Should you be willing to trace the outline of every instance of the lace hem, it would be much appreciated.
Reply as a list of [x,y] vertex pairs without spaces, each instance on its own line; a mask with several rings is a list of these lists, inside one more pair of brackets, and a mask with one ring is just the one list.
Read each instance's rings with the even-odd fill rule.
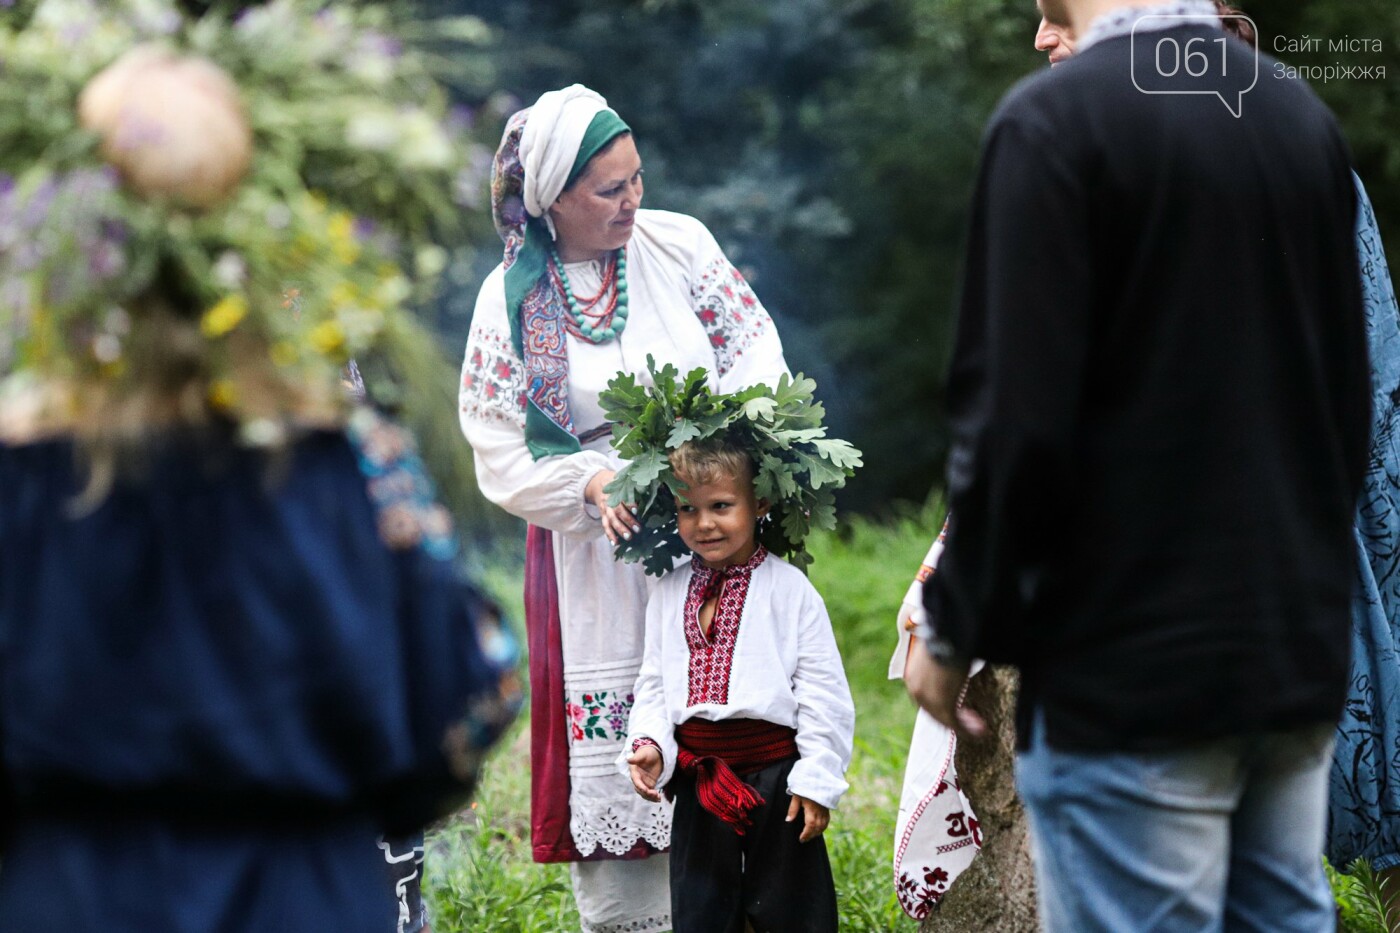
[[590,924],[585,922],[581,923],[582,933],[659,933],[673,929],[670,915],[659,915],[646,917],[620,923]]
[[608,801],[571,801],[570,830],[579,853],[586,857],[594,853],[600,845],[606,852],[619,856],[626,854],[642,839],[659,851],[670,846],[672,809],[663,804],[652,804],[639,811],[630,807],[620,808]]

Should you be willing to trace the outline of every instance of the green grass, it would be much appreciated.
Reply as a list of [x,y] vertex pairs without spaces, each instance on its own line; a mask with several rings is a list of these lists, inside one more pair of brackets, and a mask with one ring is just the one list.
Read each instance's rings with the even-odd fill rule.
[[428,837],[425,892],[435,933],[475,933],[479,930],[506,933],[553,933],[579,929],[566,865],[537,865],[530,860],[529,821],[528,723],[517,725],[489,767],[471,807]]
[[[842,929],[851,933],[916,929],[898,907],[891,878],[892,838],[905,757],[915,712],[900,685],[886,680],[887,663],[895,642],[895,613],[937,527],[938,516],[930,509],[881,523],[857,519],[836,533],[816,535],[809,545],[816,560],[810,576],[827,603],[857,709],[855,752],[848,779],[852,785],[825,834],[836,882]],[[528,813],[529,795],[527,728],[521,723],[489,764],[472,808],[429,836],[425,894],[429,900],[435,933],[552,933],[578,929],[566,865],[537,865],[530,861]],[[499,565],[478,576],[516,619],[520,619],[520,571]]]
[[1363,858],[1348,865],[1345,873],[1338,871],[1324,858],[1324,865],[1338,908],[1340,933],[1389,933],[1385,920],[1385,905],[1388,886]]

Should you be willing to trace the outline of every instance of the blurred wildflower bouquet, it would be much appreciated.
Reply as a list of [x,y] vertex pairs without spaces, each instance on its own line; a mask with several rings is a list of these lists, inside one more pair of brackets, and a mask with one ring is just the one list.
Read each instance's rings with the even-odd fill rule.
[[599,396],[607,419],[613,423],[613,447],[627,462],[605,489],[611,502],[635,503],[642,531],[617,545],[616,556],[627,562],[642,561],[646,572],[660,577],[672,569],[675,559],[689,553],[678,532],[676,496],[687,488],[672,470],[668,455],[686,442],[723,437],[748,452],[754,463],[755,496],[770,503],[769,515],[759,524],[758,543],[804,570],[813,561],[804,544],[813,528],[836,528],[835,493],[862,463],[860,451],[845,440],[827,437],[822,404],[814,399],[815,381],[802,375],[781,377],[776,387],[759,384],[728,395],[710,392],[707,370],[697,367],[680,380],[678,371],[669,362],[658,371],[651,355],[647,358],[652,386],[641,385],[631,373],[619,373]]
[[433,340],[406,310],[430,295],[447,258],[438,241],[460,234],[489,172],[490,150],[472,138],[469,116],[450,107],[431,53],[406,41],[418,37],[482,44],[486,27],[471,17],[397,26],[383,9],[298,0],[276,0],[229,18],[216,12],[192,20],[167,0],[0,0],[0,404],[63,425],[94,400],[117,408],[149,390],[150,361],[180,353],[187,378],[174,390],[180,414],[230,420],[250,443],[277,443],[295,423],[336,423],[345,415],[347,363],[358,359],[368,393],[386,400],[425,404],[453,386],[427,391],[444,370]]

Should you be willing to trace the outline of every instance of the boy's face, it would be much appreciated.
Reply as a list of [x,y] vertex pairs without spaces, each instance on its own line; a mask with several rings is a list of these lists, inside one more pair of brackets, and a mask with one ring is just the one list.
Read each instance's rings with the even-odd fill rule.
[[683,541],[707,567],[718,568],[745,563],[756,551],[756,522],[770,510],[767,500],[756,500],[752,480],[746,476],[725,475],[707,483],[692,483],[677,501],[679,533]]

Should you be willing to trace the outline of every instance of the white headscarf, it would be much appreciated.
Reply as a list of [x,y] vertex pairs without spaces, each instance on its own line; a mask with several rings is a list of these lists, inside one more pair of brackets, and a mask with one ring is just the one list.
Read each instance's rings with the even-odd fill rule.
[[532,107],[520,141],[519,153],[524,173],[523,199],[527,213],[533,217],[543,217],[554,234],[547,210],[562,193],[589,125],[598,112],[608,109],[605,98],[583,85],[576,84],[543,94]]

